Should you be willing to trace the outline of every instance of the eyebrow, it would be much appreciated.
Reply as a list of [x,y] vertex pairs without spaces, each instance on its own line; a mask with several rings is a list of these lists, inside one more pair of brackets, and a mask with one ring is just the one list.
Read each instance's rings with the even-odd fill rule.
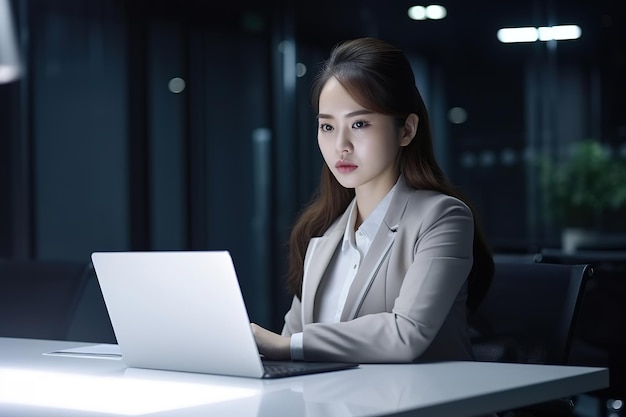
[[[345,115],[345,118],[348,118],[360,115],[373,114],[374,112],[370,110],[364,109],[360,110],[359,110],[352,112],[351,112]],[[333,116],[326,114],[319,113],[317,117],[319,119],[331,119],[334,117]]]

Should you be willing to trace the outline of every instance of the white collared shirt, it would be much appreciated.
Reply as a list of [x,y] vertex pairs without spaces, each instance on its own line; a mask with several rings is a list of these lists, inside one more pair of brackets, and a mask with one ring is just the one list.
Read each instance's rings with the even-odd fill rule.
[[[397,182],[355,232],[355,225],[357,213],[356,200],[352,202],[349,208],[350,212],[342,242],[337,248],[323,278],[318,291],[319,296],[314,321],[322,323],[332,323],[339,322],[344,308],[348,293],[361,264],[370,247],[372,242],[382,223],[394,193],[397,187]],[[302,333],[296,333],[291,336],[291,356],[293,360],[303,360],[303,350]]]

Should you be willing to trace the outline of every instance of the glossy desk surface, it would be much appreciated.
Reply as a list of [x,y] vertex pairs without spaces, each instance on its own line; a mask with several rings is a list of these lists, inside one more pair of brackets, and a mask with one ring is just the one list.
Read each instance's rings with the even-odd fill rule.
[[226,416],[247,417],[305,416],[309,417],[360,416],[473,416],[608,387],[608,370],[604,368],[570,367],[469,362],[453,362],[429,364],[364,365],[355,369],[312,375],[266,380],[126,368],[121,360],[51,356],[43,354],[52,351],[88,345],[88,343],[0,338],[0,416],[65,416],[152,415],[162,417]]

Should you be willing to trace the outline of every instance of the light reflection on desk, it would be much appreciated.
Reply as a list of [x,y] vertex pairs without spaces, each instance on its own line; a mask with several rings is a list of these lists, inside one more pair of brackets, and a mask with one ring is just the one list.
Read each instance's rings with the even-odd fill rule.
[[[142,415],[175,410],[175,416],[196,415],[204,409],[212,415],[236,415],[240,417],[255,417],[259,415],[279,415],[286,410],[310,417],[341,417],[357,415],[372,415],[409,410],[418,401],[426,411],[429,406],[453,405],[455,401],[475,395],[468,381],[475,379],[475,363],[455,363],[457,370],[455,381],[450,380],[450,375],[442,375],[435,364],[423,364],[418,366],[394,365],[362,366],[358,368],[320,374],[268,380],[166,371],[120,368],[115,372],[103,376],[12,368],[0,368],[0,402],[40,407],[117,415]],[[458,398],[451,397],[445,389],[458,381],[467,387]],[[506,385],[501,382],[492,390],[507,389]],[[517,374],[523,377],[526,367],[521,367]],[[482,377],[489,381],[489,371],[484,371]],[[515,378],[511,378],[511,385],[516,386]],[[550,374],[550,367],[545,367],[545,372]],[[476,385],[476,391],[484,390],[484,383],[482,389]],[[78,361],[89,359],[69,358]],[[528,375],[536,375],[536,369]]]
[[257,390],[246,388],[188,382],[144,379],[129,377],[104,377],[67,373],[5,368],[0,368],[0,402],[30,406],[134,416],[192,407],[254,396],[258,394]]
[[[124,376],[136,378],[143,378],[147,381],[157,381],[161,379],[174,380],[186,383],[196,383],[218,378],[222,387],[237,387],[263,393],[258,410],[258,415],[279,415],[286,410],[300,410],[297,414],[309,417],[341,417],[361,414],[372,415],[388,412],[390,408],[399,411],[409,408],[418,399],[425,402],[431,399],[435,402],[444,396],[442,388],[446,386],[433,368],[431,373],[427,364],[419,368],[400,365],[384,365],[395,369],[392,374],[381,369],[382,365],[377,367],[362,366],[358,368],[312,375],[269,380],[258,380],[249,378],[227,377],[216,377],[207,375],[135,369],[127,369]],[[238,411],[238,416],[245,416]]]

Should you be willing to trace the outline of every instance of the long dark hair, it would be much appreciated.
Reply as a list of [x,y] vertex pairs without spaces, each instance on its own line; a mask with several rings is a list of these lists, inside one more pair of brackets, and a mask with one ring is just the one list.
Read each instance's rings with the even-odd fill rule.
[[[474,263],[468,278],[468,293],[467,306],[472,311],[482,300],[491,282],[494,270],[493,257],[477,218],[477,214],[469,200],[453,187],[437,163],[434,153],[428,112],[415,83],[414,73],[408,60],[401,50],[381,40],[372,38],[359,38],[336,45],[314,80],[312,87],[312,104],[316,114],[319,109],[319,97],[326,82],[332,77],[336,78],[339,82],[359,104],[372,111],[391,116],[402,124],[410,114],[417,114],[419,121],[417,132],[410,144],[401,148],[399,159],[400,169],[408,184],[415,189],[434,190],[457,198],[466,203],[474,214],[475,227],[473,249]],[[292,230],[289,243],[289,266],[287,284],[288,290],[294,295],[301,297],[304,258],[307,245],[312,237],[319,236],[344,212],[354,196],[354,190],[344,188],[337,181],[324,163],[319,186],[312,200],[300,214]]]

